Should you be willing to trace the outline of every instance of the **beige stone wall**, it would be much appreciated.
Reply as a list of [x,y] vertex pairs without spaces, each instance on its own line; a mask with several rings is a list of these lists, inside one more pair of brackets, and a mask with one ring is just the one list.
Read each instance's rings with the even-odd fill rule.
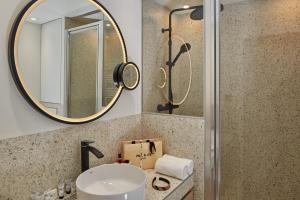
[[66,17],[65,20],[65,29],[67,30],[73,28],[74,28],[88,24],[89,23],[84,23],[77,20],[73,18],[70,18]]
[[142,130],[144,137],[157,138],[162,138],[163,141],[164,153],[194,160],[194,200],[204,200],[204,122],[203,118],[197,117],[192,117],[171,115],[153,114],[142,114]]
[[71,127],[49,132],[15,138],[0,140],[0,155],[1,159],[0,166],[0,200],[28,200],[32,191],[44,191],[48,189],[57,187],[59,181],[71,178],[75,179],[79,175],[81,170],[80,151],[80,142],[87,139],[96,141],[95,146],[102,151],[105,157],[99,160],[91,155],[91,167],[107,163],[111,163],[115,161],[120,151],[120,141],[125,140],[144,139],[155,138],[159,137],[163,139],[164,147],[164,152],[170,154],[181,157],[192,159],[195,161],[195,184],[194,188],[195,194],[195,200],[203,200],[204,174],[204,122],[202,118],[185,117],[170,115],[143,114],[101,122],[95,122],[84,125]]
[[[195,21],[190,19],[190,13],[186,14],[180,15],[175,15],[174,28],[174,34],[178,35],[183,38],[186,42],[191,44],[191,48],[190,52],[192,64],[192,83],[189,96],[185,102],[178,109],[174,110],[174,114],[182,115],[195,116],[203,116],[203,87],[204,81],[203,70],[204,62],[203,39],[204,35],[203,24],[204,21]],[[184,53],[173,70],[173,83],[174,101],[181,101],[185,95],[188,88],[190,72],[188,55]],[[173,55],[176,56],[182,44],[183,43],[179,41],[174,38],[174,42]]]
[[161,90],[156,86],[162,84],[164,80],[162,74],[159,69],[161,67],[165,67],[165,64],[168,58],[164,52],[167,52],[167,47],[165,42],[167,41],[167,35],[161,33],[161,29],[168,25],[168,16],[169,10],[168,10],[151,0],[143,0],[143,112],[157,112],[157,105],[159,104],[168,103],[163,96],[168,94],[166,89]]
[[[168,74],[168,69],[165,62],[168,60],[168,33],[162,34],[160,29],[168,27],[168,18],[170,10],[158,4],[153,0],[144,0],[143,3],[143,82],[143,112],[157,112],[157,105],[167,103],[168,91],[168,85],[163,89],[158,88],[157,85],[161,85],[163,82],[163,77],[159,68],[164,67]],[[203,21],[192,21],[189,16],[189,14],[182,14],[180,15],[174,15],[173,22],[174,34],[181,36],[184,40],[192,45],[192,50],[190,51],[192,60],[192,84],[190,93],[185,103],[178,109],[174,110],[174,113],[180,115],[199,116],[203,116]],[[189,74],[190,73],[188,55],[183,54],[173,69],[173,77],[172,81],[173,85],[174,102],[177,102],[183,99],[188,88]],[[175,37],[173,39],[173,59],[178,54],[182,42]]]
[[97,77],[98,47],[97,40],[98,34],[96,30],[86,30],[86,31],[73,34],[70,35],[69,54],[69,81],[68,104],[68,117],[73,118],[81,118],[91,116],[97,112],[96,107],[97,103],[96,101],[97,87],[96,89]]
[[298,0],[247,0],[239,3],[225,5],[225,9],[221,16],[221,111],[222,115],[221,156],[221,196],[223,200],[243,200],[266,199],[278,200],[299,199],[300,195],[300,150],[299,146],[300,142],[300,5]]
[[[113,78],[113,73],[115,66],[123,61],[123,54],[120,40],[117,33],[113,27],[114,26],[106,26],[106,24],[110,22],[106,21],[104,22],[103,33],[103,64],[102,91],[102,106],[104,107],[108,105],[117,93],[118,88],[114,85]],[[82,40],[80,43],[80,36],[77,36],[78,39],[74,40],[73,38],[74,43],[82,45],[81,43],[85,44],[90,46],[91,48],[86,49],[81,55],[80,59],[75,59],[79,56],[72,58],[72,62],[78,63],[82,66],[82,62],[86,62],[89,66],[84,65],[83,69],[90,68],[95,65],[97,60],[93,59],[93,55],[91,55],[95,53],[95,42],[90,43],[91,39],[95,39],[91,33],[84,33],[85,37],[84,42]],[[70,113],[70,116],[77,117],[82,116],[86,116],[90,113],[94,114],[95,110],[96,102],[91,99],[84,103],[82,102],[77,103],[73,101],[69,102],[72,104],[77,104],[73,110],[77,113]],[[87,21],[81,21],[77,19],[70,18],[66,18],[66,27],[67,29],[76,27],[90,23]],[[88,85],[85,83],[93,83],[93,87],[95,82],[91,82],[96,78],[92,75],[96,75],[96,68],[93,70],[89,70],[85,72],[90,74],[91,79],[85,80],[84,84],[80,83],[82,87]],[[90,97],[92,91],[95,97],[95,87],[90,89],[83,93],[89,93]],[[78,74],[81,78],[82,70],[77,69]],[[85,105],[79,109],[78,107],[79,103]],[[88,57],[92,58],[87,62],[85,58],[89,58]],[[75,106],[70,105],[70,109]],[[85,97],[89,96],[85,94]],[[92,61],[94,63],[92,66]],[[82,48],[79,49],[82,51]],[[75,99],[79,99],[78,97]]]
[[56,188],[59,182],[71,178],[75,179],[81,172],[80,147],[81,140],[92,140],[97,142],[93,145],[101,150],[105,156],[103,159],[96,159],[95,156],[90,156],[91,167],[116,161],[119,151],[119,141],[135,138],[141,139],[141,116],[137,115],[124,118],[100,122],[95,122],[88,124],[79,126],[75,126],[54,131],[4,140],[0,140],[0,155],[1,159],[0,166],[0,200],[29,200],[31,192],[44,191],[52,188]]

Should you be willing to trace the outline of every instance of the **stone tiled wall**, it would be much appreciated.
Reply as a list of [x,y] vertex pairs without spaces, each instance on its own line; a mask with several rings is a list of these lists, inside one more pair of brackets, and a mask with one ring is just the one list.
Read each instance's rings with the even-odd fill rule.
[[221,158],[221,192],[223,200],[247,200],[262,199],[283,200],[300,198],[300,146],[300,18],[300,7],[299,0],[246,0],[238,3],[225,4],[225,8],[221,15],[220,29],[221,33],[221,101],[222,123],[221,147],[222,153]]
[[48,189],[55,188],[61,180],[65,180],[69,178],[75,179],[81,172],[80,153],[80,141],[87,139],[96,141],[95,145],[106,156],[102,159],[98,160],[91,154],[91,166],[95,166],[101,164],[110,163],[116,160],[119,151],[118,146],[118,141],[126,139],[139,138],[141,131],[141,116],[137,115],[104,122],[91,123],[86,125],[76,126],[55,131],[10,139],[4,140],[0,140],[0,200],[29,200],[31,192],[38,191],[44,191]]
[[149,114],[142,114],[142,131],[144,136],[151,137],[157,137],[162,138],[164,143],[164,147],[163,152],[169,154],[174,155],[180,157],[191,159],[195,161],[195,176],[194,180],[195,184],[194,189],[195,194],[194,197],[195,200],[204,200],[204,122],[203,118],[182,116],[171,115]]
[[162,104],[167,102],[164,97],[167,93],[167,88],[160,89],[156,86],[164,84],[164,78],[161,71],[159,70],[161,67],[165,67],[167,57],[162,53],[167,51],[167,47],[164,42],[167,41],[167,34],[162,34],[160,30],[168,24],[168,16],[169,10],[159,5],[152,0],[143,0],[143,112],[156,112],[158,104]]
[[[191,68],[192,78],[192,82],[189,95],[186,100],[179,108],[174,110],[174,114],[181,115],[202,117],[203,113],[204,75],[203,76],[204,68],[204,44],[203,40],[204,36],[204,20],[191,20],[190,13],[182,14],[174,15],[174,39],[173,56],[177,55],[182,44],[182,42],[175,36],[177,35],[183,39],[185,43],[191,44],[191,50],[189,51],[191,58],[192,70]],[[179,102],[185,95],[189,85],[190,67],[189,68],[188,54],[183,54],[173,69],[173,79],[174,101]],[[168,50],[164,53],[167,55]],[[199,5],[200,3],[196,4],[191,5]]]
[[32,191],[43,191],[56,187],[60,181],[71,178],[75,179],[80,173],[80,141],[88,139],[96,141],[95,146],[102,151],[105,157],[99,160],[91,154],[91,167],[106,163],[110,163],[115,161],[120,150],[119,141],[126,140],[152,138],[161,137],[164,142],[164,152],[177,156],[195,160],[195,199],[203,200],[203,185],[204,141],[203,118],[184,117],[169,115],[143,114],[101,122],[96,122],[79,126],[75,126],[54,131],[4,140],[0,140],[0,200],[28,200]]

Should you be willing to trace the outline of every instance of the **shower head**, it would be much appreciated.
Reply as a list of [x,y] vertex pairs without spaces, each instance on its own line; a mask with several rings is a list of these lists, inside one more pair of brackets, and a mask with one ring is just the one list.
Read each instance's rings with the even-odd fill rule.
[[192,20],[202,20],[204,16],[203,6],[199,6],[197,7],[191,12],[190,17]]
[[175,65],[181,55],[191,50],[191,44],[187,43],[186,43],[182,45],[179,52],[178,53],[174,60],[171,64],[172,66],[176,66]]
[[182,53],[185,53],[189,51],[191,49],[191,45],[192,44],[186,43],[182,45],[180,49],[181,54]]
[[[201,6],[196,6],[196,8],[191,12],[190,17],[193,20],[203,20],[204,16],[204,10],[203,8],[205,7]],[[224,10],[224,6],[222,3],[220,6],[220,11],[222,12]]]

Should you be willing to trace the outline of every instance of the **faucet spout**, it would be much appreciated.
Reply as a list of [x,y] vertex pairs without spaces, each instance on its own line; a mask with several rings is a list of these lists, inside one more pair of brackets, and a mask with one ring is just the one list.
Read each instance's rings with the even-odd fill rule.
[[103,153],[94,147],[93,146],[89,146],[89,151],[92,153],[99,159],[104,157]]
[[89,169],[89,152],[93,153],[98,159],[102,158],[104,157],[103,153],[94,147],[89,145],[95,142],[93,141],[83,140],[85,141],[81,141],[81,166],[82,172],[84,172]]

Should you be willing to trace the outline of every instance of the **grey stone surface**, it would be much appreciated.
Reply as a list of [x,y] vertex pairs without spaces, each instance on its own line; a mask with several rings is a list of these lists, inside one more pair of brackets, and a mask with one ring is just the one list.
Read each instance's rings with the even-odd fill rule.
[[190,177],[179,185],[173,192],[163,199],[166,200],[182,200],[182,198],[186,195],[193,189],[194,183],[194,177],[192,176]]
[[138,136],[141,132],[141,127],[140,123],[141,119],[141,115],[137,115],[104,122],[96,122],[85,125],[75,126],[55,131],[10,139],[0,141],[0,200],[28,200],[30,196],[31,192],[42,191],[56,187],[60,181],[71,178],[75,179],[81,172],[80,153],[80,141],[87,139],[96,141],[95,146],[105,154],[105,158],[98,160],[92,155],[90,156],[91,160],[91,167],[101,164],[114,162],[118,154],[118,141]]
[[161,29],[168,24],[168,16],[169,10],[165,8],[151,0],[143,0],[143,112],[156,112],[157,104],[167,102],[163,96],[168,91],[165,89],[159,89],[156,85],[163,85],[164,79],[162,73],[159,69],[162,67],[165,67],[165,63],[167,59],[163,53],[167,51],[167,47],[164,42],[167,41],[167,35],[161,33]]
[[170,154],[175,156],[180,157],[186,158],[194,160],[195,164],[194,177],[194,184],[195,200],[204,200],[204,122],[203,118],[171,115],[151,114],[142,114],[142,126],[143,134],[153,137],[157,137],[162,138],[163,142],[164,149],[164,153]]
[[203,199],[203,167],[204,159],[203,155],[204,147],[204,142],[203,119],[199,118],[149,114],[142,114],[101,122],[96,122],[84,125],[70,127],[54,131],[15,138],[8,139],[0,141],[0,200],[29,200],[31,192],[43,191],[54,188],[62,181],[71,178],[75,180],[80,173],[80,141],[87,139],[96,141],[95,146],[104,153],[105,157],[99,160],[92,155],[90,157],[91,167],[106,163],[110,163],[115,161],[120,150],[120,145],[119,141],[126,140],[152,138],[159,137],[163,139],[164,143],[165,152],[179,157],[183,157],[195,160],[194,184],[189,180],[176,195],[183,194],[190,186],[195,184],[196,199]]
[[221,101],[222,123],[221,147],[222,153],[221,158],[221,195],[223,200],[245,200],[262,199],[283,200],[300,198],[300,114],[300,5],[298,0],[246,0],[238,3],[227,4],[221,15],[220,29],[221,33]]
[[[147,177],[147,185],[146,196],[146,200],[180,200],[193,188],[194,182],[194,177],[193,175],[189,177],[185,180],[184,181],[174,178],[159,174],[155,173],[155,171],[153,170],[148,170],[146,171]],[[154,177],[163,177],[170,181],[170,189],[166,191],[158,191],[152,188],[152,181]]]

